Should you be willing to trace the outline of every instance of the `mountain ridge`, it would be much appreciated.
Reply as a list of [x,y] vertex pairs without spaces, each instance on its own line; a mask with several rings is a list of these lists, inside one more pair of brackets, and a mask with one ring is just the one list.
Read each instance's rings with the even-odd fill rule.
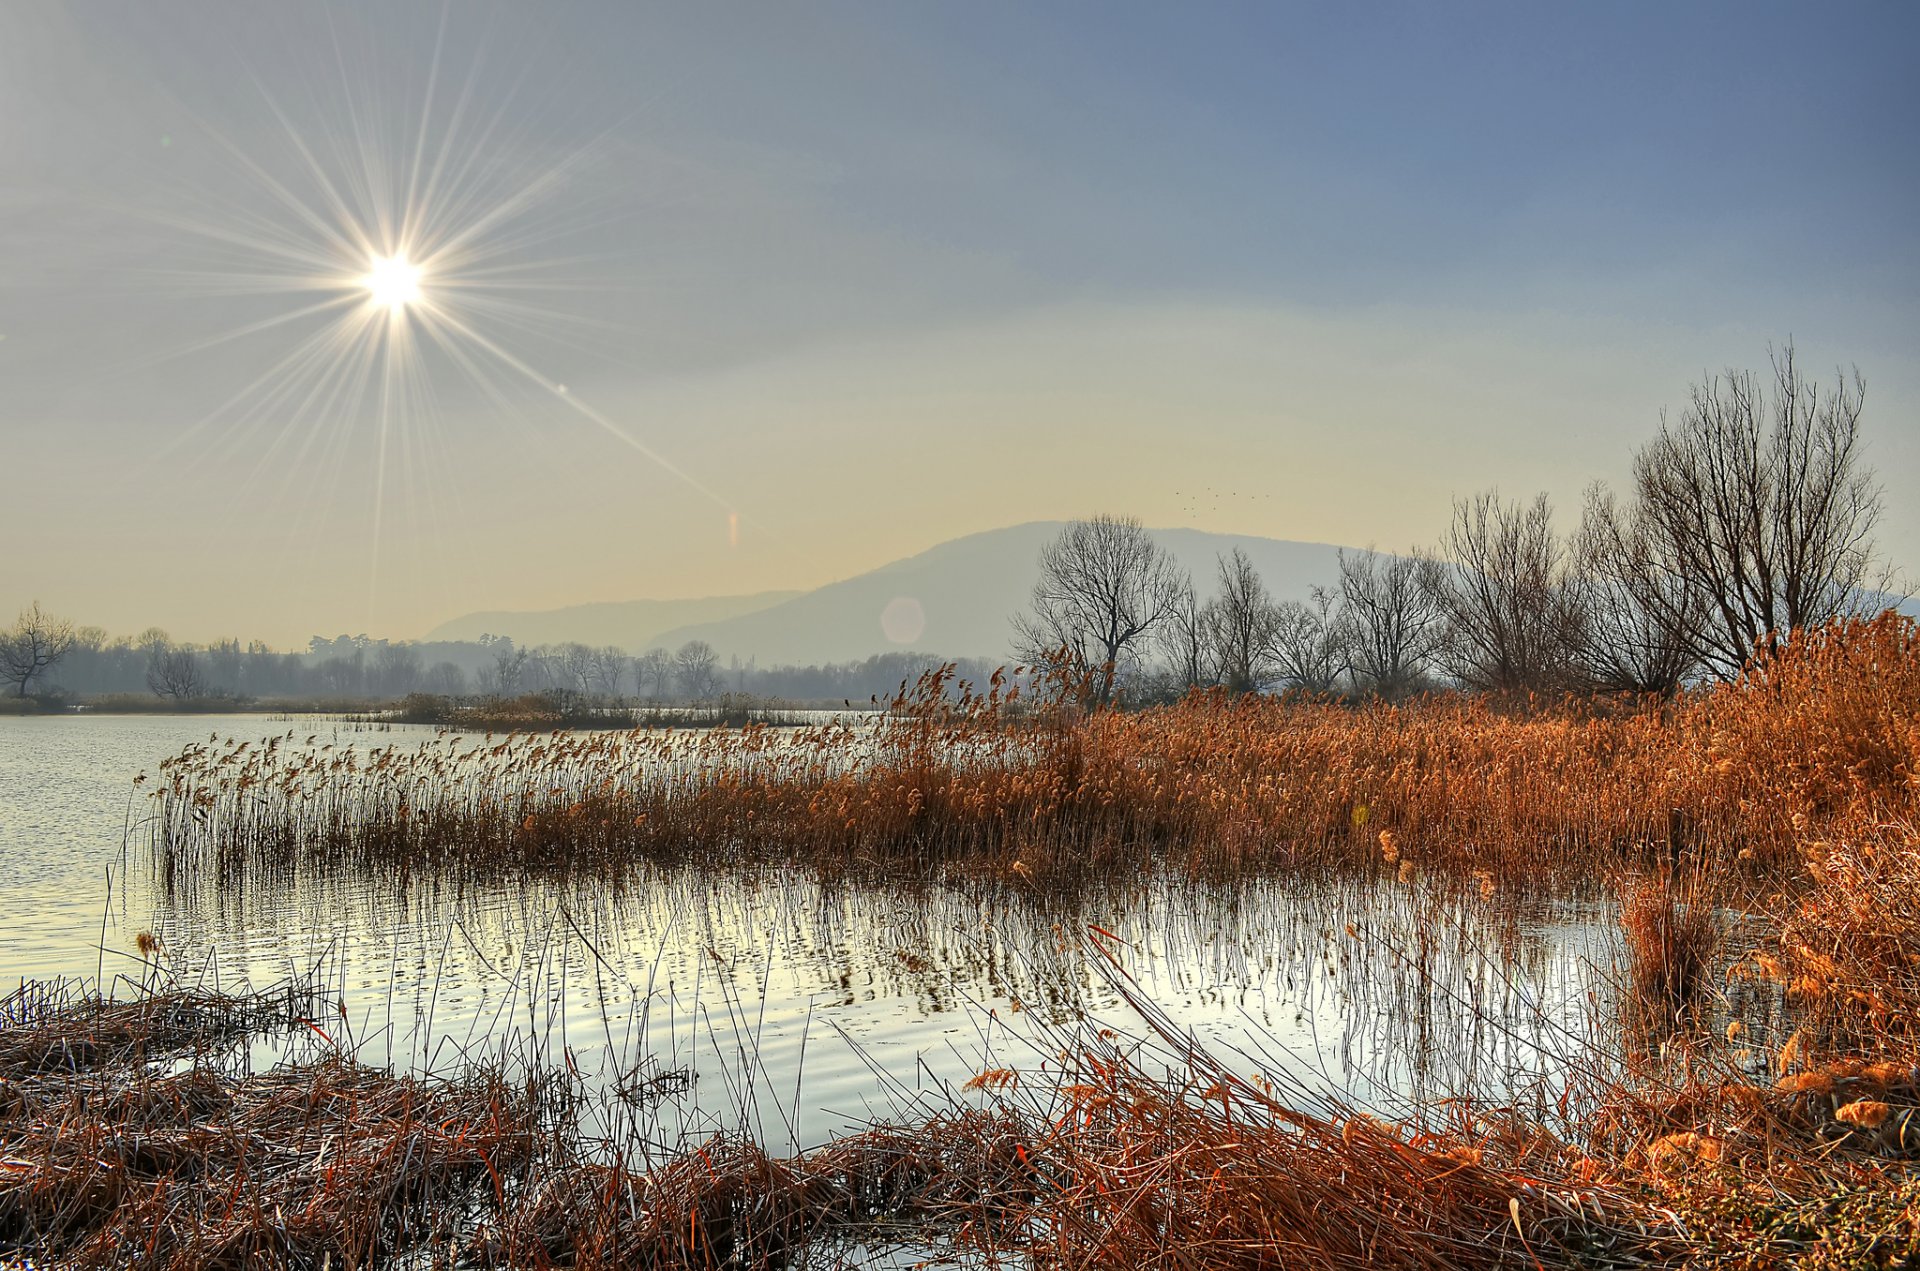
[[591,602],[542,610],[479,610],[443,622],[424,635],[423,641],[472,641],[484,634],[509,637],[522,646],[576,641],[596,646],[615,645],[635,654],[653,645],[661,632],[692,624],[720,621],[780,604],[806,593],[791,589],[732,596],[715,596],[680,599]]
[[[708,641],[724,661],[800,665],[855,661],[877,654],[914,650],[954,657],[1004,657],[1010,653],[1012,615],[1026,606],[1037,574],[1040,549],[1067,525],[1064,521],[1034,521],[964,535],[809,591],[711,599],[701,603],[734,602],[732,612],[688,615],[672,626],[634,623],[613,632],[605,624],[639,616],[643,608],[695,602],[613,602],[515,614],[501,611],[468,615],[437,627],[431,638],[450,638],[447,633],[485,631],[512,636],[516,642],[614,644],[637,653],[648,647],[675,648],[693,638]],[[1149,531],[1192,575],[1203,597],[1213,590],[1216,557],[1238,547],[1247,553],[1278,599],[1304,598],[1311,587],[1334,582],[1339,546],[1163,526]]]

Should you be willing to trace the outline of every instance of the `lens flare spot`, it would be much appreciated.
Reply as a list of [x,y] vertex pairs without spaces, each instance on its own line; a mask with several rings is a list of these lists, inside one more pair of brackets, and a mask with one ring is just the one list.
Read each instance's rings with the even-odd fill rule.
[[896,597],[885,606],[880,617],[880,622],[883,633],[890,642],[897,645],[909,645],[919,640],[925,632],[926,620],[923,606],[917,598],[907,597]]
[[421,299],[422,268],[408,261],[404,253],[389,257],[376,257],[372,260],[370,272],[361,280],[373,304],[390,310],[399,311]]

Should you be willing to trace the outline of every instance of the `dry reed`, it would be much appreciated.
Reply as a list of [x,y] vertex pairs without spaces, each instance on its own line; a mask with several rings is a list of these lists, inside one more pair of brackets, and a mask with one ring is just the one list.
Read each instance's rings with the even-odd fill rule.
[[1033,705],[995,683],[981,695],[931,674],[874,726],[842,722],[795,730],[509,735],[356,751],[281,740],[197,745],[167,763],[156,788],[159,861],[169,881],[380,866],[409,870],[605,869],[634,859],[769,863],[900,876],[984,873],[1045,883],[1163,862],[1209,875],[1361,861],[1511,878],[1587,877],[1680,854],[1694,874],[1722,880],[1796,872],[1801,837],[1837,838],[1915,814],[1920,792],[1920,639],[1912,622],[1892,614],[1804,635],[1761,663],[1744,681],[1663,705],[1603,710],[1577,703],[1514,714],[1466,697],[1362,706],[1202,695],[1164,710],[1080,715],[1060,700]]
[[[1643,1068],[1620,1070],[1572,1103],[1598,1113],[1559,1126],[1462,1104],[1407,1126],[1349,1111],[1319,1116],[1191,1051],[1169,1082],[1100,1041],[1062,1051],[1048,1072],[1000,1076],[995,1114],[895,1127],[782,1162],[732,1140],[667,1161],[558,1151],[555,1112],[496,1078],[488,1107],[525,1109],[488,1129],[500,1138],[483,1181],[467,1156],[431,1157],[429,1190],[484,1210],[462,1238],[475,1261],[524,1265],[771,1265],[836,1228],[823,1214],[935,1223],[973,1255],[1088,1266],[1431,1266],[1894,1264],[1920,1256],[1909,1156],[1920,1146],[1920,838],[1920,638],[1912,621],[1889,615],[1799,635],[1738,683],[1666,703],[1607,709],[1572,703],[1511,712],[1467,698],[1362,706],[1210,696],[1139,714],[1076,714],[1062,698],[1033,705],[993,685],[979,695],[931,677],[874,727],[460,738],[361,752],[283,742],[197,746],[166,766],[156,793],[160,868],[176,886],[383,866],[409,871],[602,870],[642,860],[786,864],[891,876],[985,875],[1043,886],[1159,863],[1211,876],[1332,864],[1478,878],[1485,888],[1664,867],[1690,879],[1685,907],[1664,880],[1629,894],[1625,914],[1637,999],[1669,1021],[1710,987],[1708,906],[1740,894],[1758,911],[1759,945],[1733,974],[1778,983],[1796,1026],[1757,1081],[1738,1044],[1683,1031]],[[376,1225],[350,1196],[330,1239],[365,1260],[378,1232],[441,1233],[430,1215]],[[406,1100],[468,1096],[416,1086]],[[319,1203],[297,1188],[273,1204]],[[172,1230],[144,1210],[140,1230]]]

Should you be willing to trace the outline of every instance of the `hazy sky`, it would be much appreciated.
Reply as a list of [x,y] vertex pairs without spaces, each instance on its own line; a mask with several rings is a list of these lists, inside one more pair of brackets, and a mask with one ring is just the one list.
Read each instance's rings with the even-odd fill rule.
[[[1157,524],[1396,548],[1435,538],[1456,494],[1548,489],[1569,523],[1588,481],[1624,478],[1631,452],[1706,369],[1764,365],[1768,344],[1792,336],[1810,366],[1856,363],[1866,376],[1869,453],[1889,491],[1881,543],[1901,566],[1920,564],[1920,75],[1920,8],[1906,4],[1482,6],[983,4],[638,5],[0,3],[0,543],[0,609],[30,601],[107,628],[300,642],[315,631],[410,636],[462,611],[817,586],[976,529],[1111,509]],[[392,322],[353,284],[409,225],[446,265],[421,278],[423,303]]]

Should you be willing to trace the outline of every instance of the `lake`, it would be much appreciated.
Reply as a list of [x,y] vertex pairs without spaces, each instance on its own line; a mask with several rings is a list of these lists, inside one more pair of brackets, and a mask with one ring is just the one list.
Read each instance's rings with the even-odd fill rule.
[[1142,1002],[1241,1068],[1391,1112],[1408,1101],[1473,1092],[1500,1099],[1558,1086],[1611,1001],[1618,930],[1602,905],[1460,894],[1393,879],[1285,878],[1212,885],[1163,874],[1122,880],[1066,903],[1003,886],[854,887],[766,869],[728,874],[650,867],[590,882],[465,883],[362,875],[192,888],[170,898],[151,879],[142,795],[132,781],[187,745],[217,737],[361,748],[428,742],[435,730],[259,716],[106,716],[0,717],[0,861],[9,876],[9,921],[0,928],[0,981],[104,975],[123,992],[156,972],[135,951],[142,932],[158,938],[169,975],[229,989],[307,975],[346,1004],[346,1017],[316,1022],[367,1059],[414,1070],[451,1068],[464,1056],[504,1053],[570,1063],[600,1089],[644,1102],[669,1136],[745,1125],[772,1148],[805,1145],[925,1101],[937,1106],[983,1068],[1035,1069],[1084,1026],[1143,1035]]

